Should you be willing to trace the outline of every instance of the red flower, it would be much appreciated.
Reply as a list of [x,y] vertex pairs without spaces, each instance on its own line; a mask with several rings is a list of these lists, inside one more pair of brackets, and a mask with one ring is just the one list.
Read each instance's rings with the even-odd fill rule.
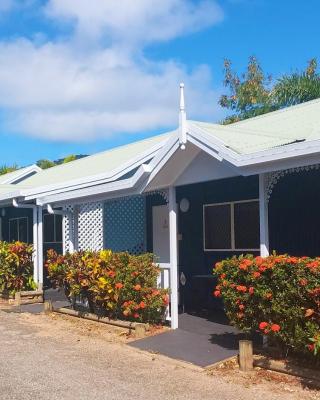
[[220,279],[223,279],[221,280],[225,279],[226,275],[225,273],[224,273],[220,275]]
[[108,271],[107,274],[109,277],[115,277],[116,273],[115,272],[111,270],[112,271]]
[[249,293],[249,294],[253,295],[254,293],[254,287],[249,287],[248,291]]
[[272,324],[271,326],[271,330],[274,332],[279,332],[281,328],[278,324]]
[[134,287],[134,290],[139,291],[141,290],[141,285],[140,284],[136,284]]
[[265,322],[261,322],[259,325],[259,329],[262,330],[263,330],[269,326],[269,323]]
[[261,275],[261,273],[257,271],[253,272],[253,277],[255,278],[259,278]]
[[239,285],[236,287],[237,291],[242,292],[246,292],[247,290],[246,286],[240,285]]
[[258,256],[255,258],[255,262],[257,266],[259,266],[263,263],[264,259],[260,256]]
[[314,352],[315,348],[315,344],[310,344],[308,345],[307,346],[308,350],[312,352]]
[[272,299],[272,293],[266,293],[265,298],[269,300]]
[[242,304],[240,304],[239,307],[240,310],[244,310],[245,308],[246,307]]
[[115,284],[116,289],[121,289],[123,286],[123,284],[119,282]]
[[164,305],[168,305],[169,303],[169,295],[163,295],[162,297]]
[[221,295],[221,291],[219,290],[215,290],[213,293],[215,297],[220,297]]
[[249,266],[250,266],[254,263],[251,260],[245,259],[243,260],[242,260],[239,266],[239,268],[243,270],[247,270]]
[[147,306],[146,305],[142,300],[139,305],[141,309],[143,309]]
[[138,317],[139,319],[139,314],[138,313],[134,313],[133,316],[133,317],[137,319]]
[[299,281],[299,282],[301,286],[306,286],[308,283],[307,279],[304,279],[304,278]]
[[261,272],[264,272],[267,268],[265,265],[261,265],[259,268],[260,273]]

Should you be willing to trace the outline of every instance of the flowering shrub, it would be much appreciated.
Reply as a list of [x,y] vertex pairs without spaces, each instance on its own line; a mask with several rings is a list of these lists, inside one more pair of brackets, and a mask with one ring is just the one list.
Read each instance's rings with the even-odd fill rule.
[[25,290],[32,290],[36,288],[36,286],[33,280],[33,263],[32,261],[33,247],[24,243],[18,242],[10,243],[0,242],[0,291],[3,293],[13,294],[18,291]]
[[320,258],[313,259],[306,257],[301,258],[275,254],[265,258],[250,255],[230,258],[216,264],[214,273],[218,278],[218,284],[215,289],[214,296],[223,298],[227,315],[232,324],[244,331],[250,332],[258,331],[265,335],[270,336],[281,345],[296,352],[309,353],[317,355],[320,349]]
[[157,277],[160,271],[153,261],[153,255],[149,254],[134,256],[127,253],[113,253],[107,249],[99,252],[83,251],[60,256],[51,249],[48,253],[47,267],[50,279],[55,286],[64,287],[67,297],[81,296],[88,301],[90,311],[104,314],[112,318],[118,318],[144,322],[158,323],[162,321],[168,304],[168,294],[166,290],[157,288]]

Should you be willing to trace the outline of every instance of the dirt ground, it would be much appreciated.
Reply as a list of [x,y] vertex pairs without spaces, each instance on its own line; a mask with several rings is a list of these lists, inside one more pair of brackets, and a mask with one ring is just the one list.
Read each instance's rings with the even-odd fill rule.
[[211,399],[227,400],[256,399],[270,400],[275,399],[320,399],[320,392],[308,388],[296,378],[257,369],[250,375],[240,373],[234,365],[216,370],[204,371],[199,368],[154,354],[139,351],[126,345],[128,341],[127,332],[119,329],[96,323],[56,314],[46,315],[16,314],[0,311],[0,340],[1,346],[0,369],[0,400],[62,399],[66,400],[99,399],[162,399]]

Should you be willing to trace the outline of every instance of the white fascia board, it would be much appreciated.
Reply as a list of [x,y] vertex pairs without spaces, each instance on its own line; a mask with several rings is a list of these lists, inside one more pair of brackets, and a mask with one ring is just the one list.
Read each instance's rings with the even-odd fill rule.
[[36,173],[42,171],[42,169],[36,165],[35,164],[28,167],[22,168],[20,174],[18,169],[16,172],[15,176],[3,181],[1,184],[13,184],[18,181],[34,172]]
[[133,177],[119,181],[100,184],[86,188],[71,190],[60,193],[45,196],[37,198],[37,204],[42,206],[50,203],[55,204],[63,202],[71,202],[69,201],[77,202],[78,198],[81,201],[82,198],[89,198],[94,196],[96,197],[100,195],[106,196],[112,193],[117,192],[117,193],[122,192],[130,191],[130,194],[134,188],[140,184],[150,173],[150,169],[149,165],[143,164],[138,170]]
[[57,193],[61,193],[67,190],[74,190],[84,188],[88,186],[102,184],[116,180],[122,176],[153,158],[157,153],[165,144],[168,140],[168,137],[166,139],[134,158],[110,172],[96,175],[89,177],[69,181],[63,184],[59,183],[60,184],[47,185],[33,188],[25,191],[24,193],[27,199],[31,199]]
[[150,163],[151,173],[148,179],[145,184],[145,187],[141,191],[148,190],[148,187],[158,173],[166,163],[172,156],[180,147],[179,138],[178,133],[172,137],[165,146]]
[[12,206],[12,201],[14,198],[21,199],[21,201],[24,199],[22,195],[21,197],[21,192],[19,191],[14,191],[16,192],[11,192],[7,194],[3,195],[0,195],[0,205],[3,206]]

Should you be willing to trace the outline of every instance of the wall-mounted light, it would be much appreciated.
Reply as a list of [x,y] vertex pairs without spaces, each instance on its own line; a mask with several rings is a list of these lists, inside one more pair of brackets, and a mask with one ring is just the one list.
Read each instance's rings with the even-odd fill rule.
[[179,205],[181,212],[185,213],[186,212],[188,211],[190,207],[190,203],[188,199],[187,198],[183,198],[180,202],[180,205]]
[[1,208],[1,217],[5,217],[6,213],[6,209],[5,208]]

